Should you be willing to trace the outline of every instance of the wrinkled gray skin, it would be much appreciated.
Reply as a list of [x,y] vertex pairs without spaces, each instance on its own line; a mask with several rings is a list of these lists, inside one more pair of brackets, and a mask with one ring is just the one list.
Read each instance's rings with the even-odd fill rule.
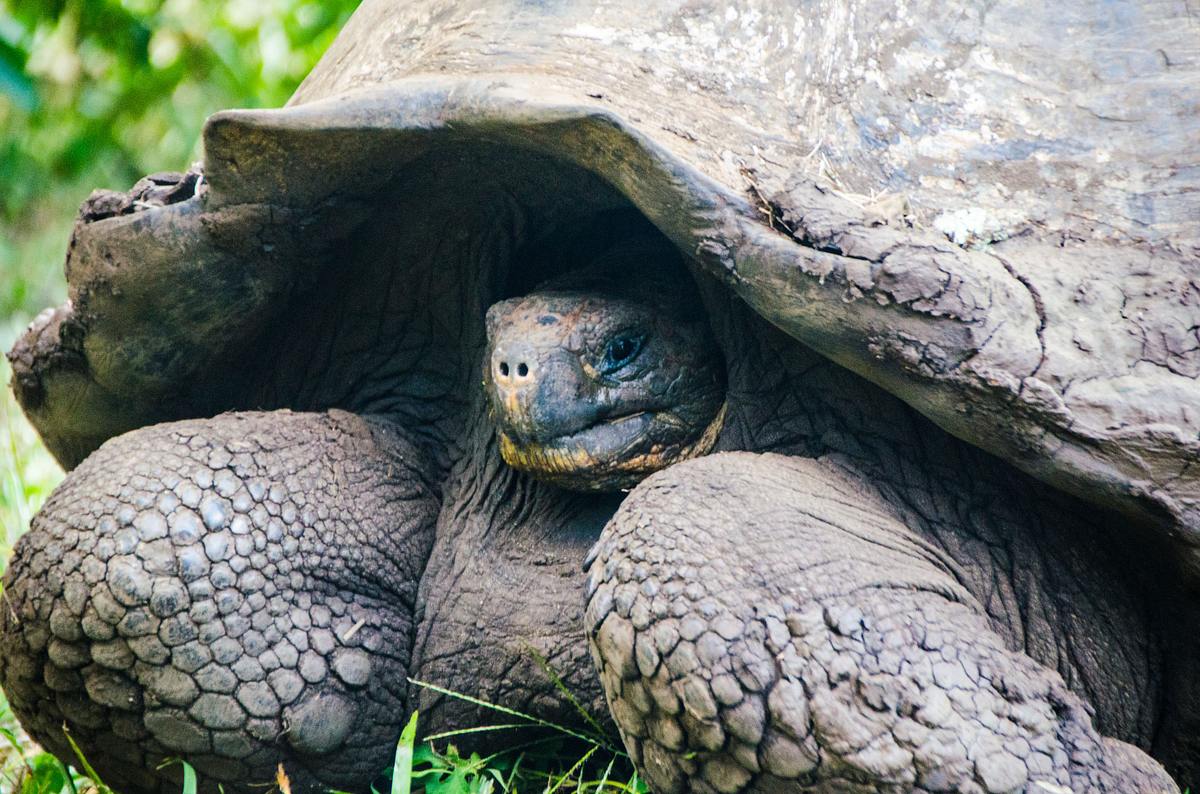
[[[63,722],[104,778],[124,792],[172,791],[178,767],[155,771],[162,758],[182,755],[199,770],[205,787],[239,791],[271,779],[282,762],[297,791],[367,788],[412,709],[420,708],[425,732],[480,723],[478,708],[405,683],[409,676],[564,722],[579,721],[530,652],[537,650],[596,717],[613,719],[638,766],[658,791],[1015,791],[1039,781],[1077,791],[1176,791],[1148,750],[1178,769],[1191,764],[1164,710],[1171,654],[1153,548],[1124,546],[1118,519],[1066,497],[944,433],[904,404],[786,338],[703,277],[698,283],[726,369],[728,414],[714,454],[668,468],[626,494],[570,494],[502,463],[482,390],[476,390],[452,461],[398,418],[345,413],[245,412],[146,427],[108,441],[72,473],[42,509],[10,564],[0,622],[0,681],[30,734],[68,760]],[[490,355],[483,343],[470,356],[469,378]],[[674,250],[663,244],[651,267],[668,267]]]

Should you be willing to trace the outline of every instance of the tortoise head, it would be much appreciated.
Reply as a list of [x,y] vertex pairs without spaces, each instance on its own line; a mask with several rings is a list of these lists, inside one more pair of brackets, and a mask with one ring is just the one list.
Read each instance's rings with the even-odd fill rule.
[[631,488],[646,476],[676,462],[707,453],[716,442],[725,414],[725,372],[723,358],[710,333],[693,280],[682,267],[663,267],[649,250],[628,249],[614,252],[580,272],[546,284],[528,296],[495,303],[487,313],[488,340],[484,382],[502,456],[509,465],[564,488],[580,491],[611,491]]

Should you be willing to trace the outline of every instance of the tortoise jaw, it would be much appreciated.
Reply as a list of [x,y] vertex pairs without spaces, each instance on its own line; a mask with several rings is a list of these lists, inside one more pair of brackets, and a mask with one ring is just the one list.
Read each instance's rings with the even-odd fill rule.
[[724,424],[726,403],[699,436],[656,444],[654,431],[665,427],[678,428],[677,421],[669,414],[638,411],[598,422],[580,431],[541,442],[519,442],[503,430],[498,433],[501,457],[512,468],[530,473],[536,478],[569,490],[588,492],[607,492],[629,490],[649,475],[677,462],[706,454],[713,448]]
[[599,491],[612,490],[599,474],[636,450],[644,442],[654,416],[644,410],[633,413],[597,421],[580,430],[545,439],[525,439],[503,430],[499,434],[501,456],[512,467],[575,490]]

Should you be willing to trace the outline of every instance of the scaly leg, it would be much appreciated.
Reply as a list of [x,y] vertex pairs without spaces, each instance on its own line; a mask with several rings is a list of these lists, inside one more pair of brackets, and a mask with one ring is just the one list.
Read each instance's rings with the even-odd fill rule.
[[902,525],[871,486],[828,461],[732,452],[684,463],[657,474],[634,490],[606,529],[590,567],[588,621],[593,654],[615,719],[635,761],[658,794],[681,792],[952,792],[1174,792],[1178,790],[1158,764],[1131,745],[1098,735],[1081,699],[1069,691],[1059,675],[1004,645],[975,598],[961,586],[943,554]]
[[364,790],[389,757],[403,722],[416,588],[429,551],[440,501],[434,468],[402,431],[385,420],[342,412],[313,414],[278,412],[232,414],[147,427],[112,439],[81,464],[53,494],[19,543],[7,573],[0,617],[0,679],[16,714],[33,737],[68,763],[76,761],[64,728],[108,784],[123,792],[177,791],[178,765],[157,770],[165,758],[182,757],[197,769],[205,790],[247,791],[273,780],[281,762],[296,792],[327,786]]

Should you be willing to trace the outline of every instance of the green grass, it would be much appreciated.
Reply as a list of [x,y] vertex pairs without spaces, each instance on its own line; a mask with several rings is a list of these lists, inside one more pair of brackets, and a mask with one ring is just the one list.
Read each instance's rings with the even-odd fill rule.
[[[519,712],[414,680],[415,684],[486,707],[498,713],[505,722],[436,734],[416,743],[419,714],[414,714],[401,736],[392,768],[388,772],[391,794],[408,794],[412,791],[423,791],[427,794],[496,794],[500,792],[584,793],[609,794],[647,794],[648,788],[637,776],[627,755],[603,734],[563,727]],[[506,751],[487,756],[474,753],[464,757],[452,743],[439,747],[440,742],[452,737],[487,731],[533,727],[543,728],[543,735]]]

